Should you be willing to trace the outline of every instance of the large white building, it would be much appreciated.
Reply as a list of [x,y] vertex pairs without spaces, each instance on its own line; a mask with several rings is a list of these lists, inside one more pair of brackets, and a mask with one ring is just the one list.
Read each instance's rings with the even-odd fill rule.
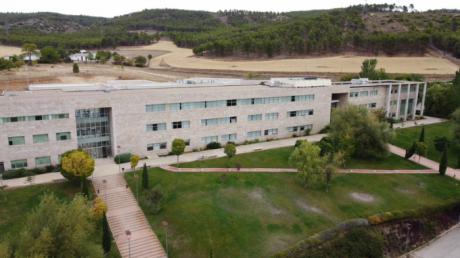
[[159,83],[147,81],[112,81],[102,84],[62,84],[30,85],[28,91],[3,92],[0,96],[0,170],[35,167],[58,163],[60,155],[67,150],[82,148],[96,158],[110,157],[120,153],[129,152],[150,157],[169,152],[173,138],[181,138],[187,141],[187,150],[202,148],[211,142],[241,142],[259,139],[264,140],[302,135],[309,131],[316,133],[330,123],[331,108],[352,104],[363,105],[369,108],[383,108],[389,116],[402,119],[412,119],[418,114],[422,115],[427,83],[400,81],[369,81],[365,79],[334,83],[327,79],[305,78],[275,78],[266,81],[256,80],[193,78],[169,83]]

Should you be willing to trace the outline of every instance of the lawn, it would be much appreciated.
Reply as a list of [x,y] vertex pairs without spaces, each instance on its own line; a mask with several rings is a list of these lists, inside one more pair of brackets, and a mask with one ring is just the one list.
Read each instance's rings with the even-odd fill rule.
[[[290,155],[294,147],[286,147],[282,148],[278,148],[249,153],[239,154],[234,157],[229,161],[227,157],[184,163],[180,164],[179,167],[229,167],[227,166],[234,167],[239,164],[243,167],[252,168],[256,167],[267,168],[287,168],[291,167],[288,161]],[[424,167],[410,161],[405,160],[396,155],[390,154],[388,157],[382,160],[369,160],[351,159],[345,164],[345,168],[354,169],[362,168],[365,169],[424,169]]]
[[[436,124],[425,125],[425,141],[428,145],[427,158],[440,162],[441,153],[436,150],[434,144],[434,138],[444,136],[451,140],[453,136],[453,122],[444,122]],[[392,143],[393,144],[406,149],[412,146],[413,142],[419,139],[420,132],[422,127],[418,126],[419,127],[415,127],[400,129],[396,129],[396,135]],[[457,148],[451,147],[448,154],[448,162],[450,167],[458,168],[458,164],[457,160],[460,152]]]
[[[460,194],[460,183],[450,178],[437,175],[361,175],[353,174],[339,175],[334,178],[330,191],[326,192],[323,186],[309,189],[302,188],[295,174],[237,173],[230,174],[208,173],[191,174],[166,172],[157,168],[149,169],[150,186],[162,189],[164,196],[163,210],[158,214],[153,214],[146,209],[143,200],[140,203],[154,230],[165,246],[166,234],[170,257],[212,257],[233,257],[267,257],[285,249],[298,241],[347,219],[363,217],[380,212],[409,209],[442,204],[456,200]],[[125,176],[134,192],[137,186],[132,172]]]
[[[52,193],[60,199],[64,201],[69,201],[73,198],[75,194],[79,192],[79,188],[67,182],[44,185],[37,185],[14,189],[6,190],[3,195],[0,195],[0,233],[0,242],[9,235],[14,236],[18,234],[22,229],[27,216],[39,203],[42,195],[46,193]],[[100,226],[93,236],[92,235],[93,242],[88,244],[95,244],[102,247],[102,230]],[[112,258],[116,258],[120,257],[115,244],[114,244],[110,253],[107,257]]]

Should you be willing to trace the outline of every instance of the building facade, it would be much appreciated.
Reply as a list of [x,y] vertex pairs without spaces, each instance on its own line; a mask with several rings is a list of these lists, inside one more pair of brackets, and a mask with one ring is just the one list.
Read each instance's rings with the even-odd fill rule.
[[28,91],[7,92],[0,95],[0,170],[27,168],[58,164],[60,155],[66,151],[78,148],[86,150],[95,158],[105,158],[127,152],[149,157],[169,153],[174,137],[186,140],[188,151],[205,147],[210,141],[224,144],[229,141],[239,143],[247,141],[275,139],[316,133],[329,124],[332,108],[349,104],[362,105],[372,109],[382,108],[388,115],[397,119],[413,119],[417,115],[423,115],[423,108],[426,84],[421,82],[356,80],[349,82],[333,83],[329,80],[312,78],[276,78],[266,81],[252,80],[199,78],[195,78],[169,83],[157,83],[146,81],[111,81],[104,84],[48,85],[30,85]]

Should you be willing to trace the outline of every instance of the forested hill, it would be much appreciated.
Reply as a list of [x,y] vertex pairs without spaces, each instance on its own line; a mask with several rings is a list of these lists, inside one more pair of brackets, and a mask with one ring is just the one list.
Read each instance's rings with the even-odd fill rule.
[[229,10],[214,12],[167,9],[145,10],[112,18],[104,18],[84,16],[73,16],[50,13],[33,13],[29,14],[7,13],[0,13],[0,44],[21,45],[27,42],[35,43],[41,47],[50,45],[65,48],[81,48],[114,47],[120,45],[130,45],[147,44],[158,38],[160,33],[170,37],[178,46],[193,48],[196,55],[255,57],[253,56],[300,55],[335,53],[346,51],[354,51],[379,54],[422,54],[430,47],[437,47],[460,58],[460,10],[442,10],[419,12],[412,6],[383,5],[362,5],[338,9],[290,12],[284,13]]

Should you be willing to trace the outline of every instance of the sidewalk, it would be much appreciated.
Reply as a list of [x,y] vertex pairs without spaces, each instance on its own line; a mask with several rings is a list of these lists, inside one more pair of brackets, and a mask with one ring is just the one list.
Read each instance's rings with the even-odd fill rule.
[[424,119],[417,120],[413,121],[409,121],[398,123],[393,124],[393,128],[406,128],[418,126],[426,125],[444,122],[448,120],[440,118],[425,116]]

